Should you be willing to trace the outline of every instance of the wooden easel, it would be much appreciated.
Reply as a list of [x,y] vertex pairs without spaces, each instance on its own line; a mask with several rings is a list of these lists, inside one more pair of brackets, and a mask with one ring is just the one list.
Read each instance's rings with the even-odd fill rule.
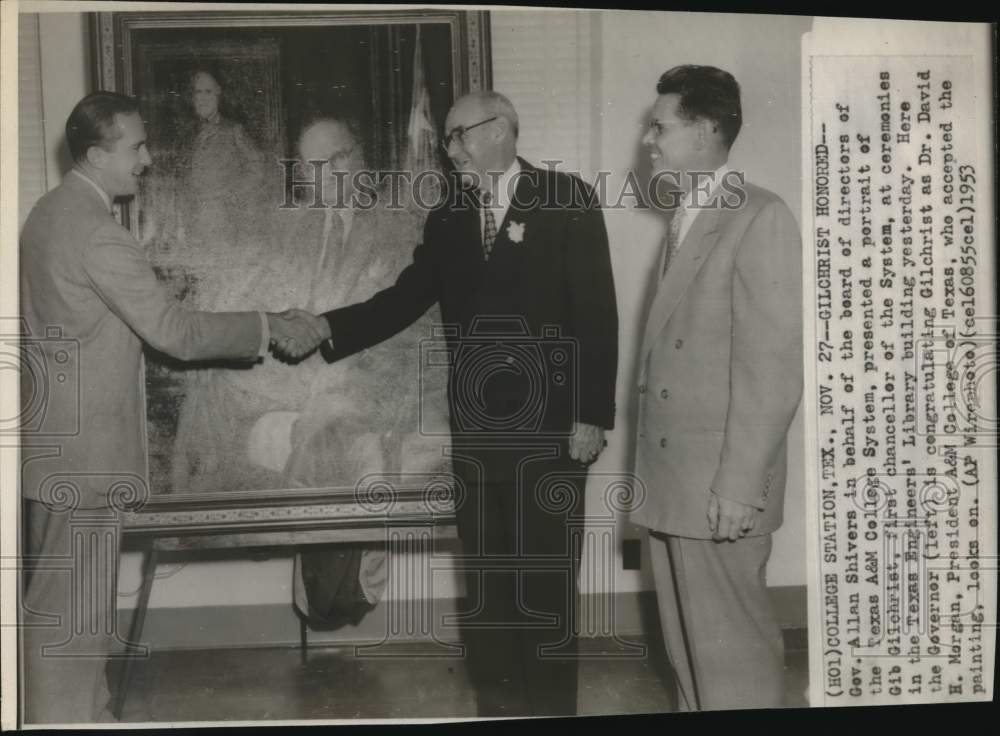
[[[310,544],[349,543],[384,543],[391,538],[405,538],[408,544],[431,545],[434,541],[457,538],[453,514],[421,489],[394,490],[390,504],[361,504],[352,495],[315,491],[305,491],[276,501],[273,494],[242,494],[238,499],[228,494],[210,494],[181,506],[177,498],[153,499],[138,511],[123,515],[123,549],[142,551],[142,580],[136,607],[130,626],[124,661],[118,676],[113,712],[119,720],[123,712],[133,665],[141,639],[157,566],[163,552],[282,547],[287,548]],[[300,643],[304,658],[308,643],[306,625],[300,625]]]

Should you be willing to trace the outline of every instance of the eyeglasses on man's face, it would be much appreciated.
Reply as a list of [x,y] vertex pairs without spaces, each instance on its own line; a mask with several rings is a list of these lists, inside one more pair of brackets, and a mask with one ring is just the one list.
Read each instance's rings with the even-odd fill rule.
[[467,133],[475,128],[493,121],[497,120],[499,116],[494,116],[469,126],[457,126],[447,133],[441,143],[442,148],[447,151],[453,141],[458,141],[464,144],[464,137]]
[[336,167],[346,162],[353,154],[357,149],[359,145],[355,144],[347,148],[331,152],[327,158],[327,160],[332,166]]
[[685,120],[671,120],[663,121],[654,119],[649,122],[648,131],[657,137],[663,135],[665,131],[675,126],[683,127],[691,124],[695,121]]

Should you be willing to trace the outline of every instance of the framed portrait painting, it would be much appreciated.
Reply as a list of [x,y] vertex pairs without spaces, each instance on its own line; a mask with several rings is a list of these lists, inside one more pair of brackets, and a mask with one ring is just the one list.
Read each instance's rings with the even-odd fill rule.
[[[312,135],[335,149],[369,171],[400,170],[422,146],[423,166],[444,170],[448,165],[437,144],[449,106],[462,94],[490,86],[488,13],[416,9],[383,11],[231,12],[227,11],[99,13],[93,18],[97,87],[136,96],[145,125],[152,163],[136,198],[121,210],[123,223],[137,235],[161,281],[187,308],[214,311],[306,309],[319,312],[365,298],[393,282],[420,238],[425,211],[388,212],[376,207],[348,220],[296,199],[295,187],[311,180],[305,141]],[[358,493],[366,488],[378,514],[380,489],[415,489],[430,478],[418,492],[425,512],[429,486],[440,510],[448,510],[440,479],[448,476],[445,376],[420,364],[419,340],[434,333],[436,315],[432,312],[409,334],[330,366],[317,354],[294,366],[268,356],[254,365],[218,363],[181,364],[149,348],[145,355],[149,499],[131,520],[161,533],[172,526],[209,534],[265,509],[265,521],[289,531],[315,523],[316,513],[332,513],[338,499],[364,516]]]

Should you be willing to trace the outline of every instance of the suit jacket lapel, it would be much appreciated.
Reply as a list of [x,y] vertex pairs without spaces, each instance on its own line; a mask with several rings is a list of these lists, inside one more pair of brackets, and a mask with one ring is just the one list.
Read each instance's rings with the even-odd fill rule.
[[[665,326],[690,285],[719,239],[719,213],[717,209],[709,209],[701,212],[691,226],[666,274],[659,281],[656,295],[651,307],[644,336],[641,358],[644,361],[656,338]],[[664,256],[662,252],[657,266],[662,270]]]
[[475,264],[473,269],[477,272],[481,270],[484,264],[483,251],[483,228],[479,210],[477,205],[473,203],[466,210],[460,210],[456,215],[456,227],[461,234],[457,240],[463,262],[466,258],[470,264]]
[[[359,300],[353,294],[354,289],[368,287],[367,279],[363,278],[364,272],[374,258],[372,238],[372,222],[373,212],[369,210],[358,210],[353,213],[351,228],[341,243],[330,242],[326,245],[330,249],[327,260],[328,268],[333,270],[339,293],[343,294],[344,304]],[[334,212],[334,216],[339,218],[338,214]],[[344,233],[338,228],[337,232]]]
[[[533,231],[529,224],[541,202],[541,189],[539,179],[541,172],[520,157],[518,159],[523,173],[518,178],[517,186],[509,206],[502,221],[497,225],[497,235],[494,245],[494,257],[500,248],[504,258],[517,257],[518,269],[523,268],[525,254],[518,251],[524,250],[530,240]],[[510,238],[510,227],[513,222],[524,226],[523,233],[524,241],[515,243]]]

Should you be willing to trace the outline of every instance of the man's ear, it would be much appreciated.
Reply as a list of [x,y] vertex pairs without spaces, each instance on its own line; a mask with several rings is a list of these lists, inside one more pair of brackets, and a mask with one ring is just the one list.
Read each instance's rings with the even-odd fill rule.
[[700,151],[709,148],[717,141],[721,141],[721,133],[719,123],[710,119],[702,118],[698,120],[698,147]]
[[494,141],[498,142],[505,139],[507,136],[512,134],[510,122],[505,117],[498,117],[496,121],[493,121],[497,124],[495,130],[496,131],[493,137]]
[[89,164],[95,168],[102,169],[107,157],[107,151],[97,145],[91,145],[86,152],[86,159]]
[[698,118],[696,124],[696,133],[695,150],[704,150],[708,147],[714,133],[715,125],[712,121],[705,118]]

